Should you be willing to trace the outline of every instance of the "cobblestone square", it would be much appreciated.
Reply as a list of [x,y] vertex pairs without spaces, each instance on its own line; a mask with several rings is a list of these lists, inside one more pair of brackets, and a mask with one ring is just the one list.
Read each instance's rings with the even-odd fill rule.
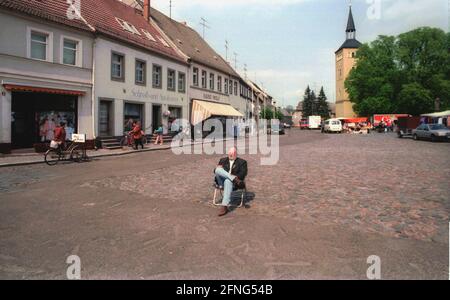
[[450,143],[435,143],[396,138],[393,134],[348,135],[331,134],[293,129],[280,138],[280,160],[276,166],[260,166],[260,155],[241,154],[248,161],[249,173],[247,180],[249,201],[247,208],[240,208],[221,218],[217,217],[217,208],[212,205],[212,171],[221,155],[174,155],[170,150],[132,154],[127,156],[102,158],[88,163],[59,165],[55,167],[40,165],[2,168],[0,178],[0,279],[63,279],[66,275],[66,258],[73,253],[81,258],[82,279],[366,279],[367,259],[371,254],[381,257],[382,279],[448,279],[448,234],[450,203]]

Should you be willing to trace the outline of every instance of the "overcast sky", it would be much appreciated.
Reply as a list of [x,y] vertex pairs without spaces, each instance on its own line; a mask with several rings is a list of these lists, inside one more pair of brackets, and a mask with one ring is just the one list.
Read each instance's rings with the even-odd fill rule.
[[[345,30],[348,14],[349,0],[173,0],[172,17],[179,21],[187,21],[188,25],[202,33],[200,18],[204,16],[211,28],[206,30],[206,41],[225,58],[225,40],[229,41],[229,58],[234,66],[234,51],[238,54],[237,70],[243,75],[243,63],[247,64],[249,78],[260,84],[283,105],[296,105],[301,98],[305,89],[308,84],[318,89],[323,85],[330,101],[335,102],[335,90],[334,53],[345,40]],[[449,0],[352,0],[352,7],[357,29],[357,39],[362,42],[370,42],[379,35],[395,35],[422,26],[432,26],[448,31],[449,25]],[[152,6],[169,15],[169,0],[152,0]]]

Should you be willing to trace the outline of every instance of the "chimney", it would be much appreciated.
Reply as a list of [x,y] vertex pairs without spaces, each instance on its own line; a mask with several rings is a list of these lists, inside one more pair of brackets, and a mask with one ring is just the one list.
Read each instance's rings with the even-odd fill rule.
[[143,15],[147,21],[150,21],[150,0],[143,0]]

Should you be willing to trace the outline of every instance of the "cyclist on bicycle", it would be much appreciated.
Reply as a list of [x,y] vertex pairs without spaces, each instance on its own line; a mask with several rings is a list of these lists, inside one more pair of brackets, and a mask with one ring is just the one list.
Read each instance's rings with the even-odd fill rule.
[[51,144],[54,145],[51,147],[56,148],[59,150],[62,150],[64,147],[66,139],[65,122],[60,122],[60,123],[54,130],[54,137]]

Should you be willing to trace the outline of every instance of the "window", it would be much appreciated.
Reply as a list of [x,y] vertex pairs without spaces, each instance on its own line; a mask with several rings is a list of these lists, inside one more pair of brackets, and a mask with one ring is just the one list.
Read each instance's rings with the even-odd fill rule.
[[202,88],[205,88],[206,90],[207,86],[206,78],[207,76],[207,72],[203,70],[202,71],[202,79],[201,77],[202,84]]
[[222,77],[220,76],[218,76],[217,81],[217,90],[220,92],[222,92]]
[[64,39],[63,44],[63,64],[72,65],[76,65],[77,61],[77,48],[78,42],[67,39]]
[[199,73],[199,69],[197,68],[193,68],[193,84],[194,86],[198,86],[199,84],[198,77]]
[[224,91],[227,95],[228,91],[228,80],[229,79],[225,78],[224,89]]
[[140,35],[141,35],[139,31],[137,30],[135,26],[121,19],[117,18],[116,17],[116,21],[121,25],[122,29],[129,32],[133,34]]
[[170,69],[168,69],[167,80],[167,89],[171,91],[175,91],[176,87],[176,72],[174,70]]
[[215,75],[212,73],[210,73],[210,84],[209,82],[210,86],[210,89],[213,90],[215,89],[214,84],[215,86]]
[[181,93],[185,93],[186,91],[185,84],[186,80],[186,76],[185,73],[179,72],[178,73],[178,91]]
[[143,29],[141,29],[144,34],[147,38],[148,39],[154,42],[156,42],[156,39],[147,31]]
[[152,82],[153,88],[162,88],[162,67],[158,65],[153,65],[153,71]]
[[234,83],[234,93],[237,97],[238,93],[238,85],[236,80]]
[[228,91],[230,95],[233,93],[233,82],[230,78],[229,83],[229,90]]
[[111,65],[111,79],[114,80],[124,81],[125,57],[123,54],[121,54],[113,52],[112,54]]
[[146,85],[146,62],[142,60],[136,59],[135,70],[135,83],[139,85]]
[[35,31],[31,31],[30,36],[30,57],[34,59],[45,60],[49,60],[49,54],[48,56],[49,48],[49,34],[39,32]]

